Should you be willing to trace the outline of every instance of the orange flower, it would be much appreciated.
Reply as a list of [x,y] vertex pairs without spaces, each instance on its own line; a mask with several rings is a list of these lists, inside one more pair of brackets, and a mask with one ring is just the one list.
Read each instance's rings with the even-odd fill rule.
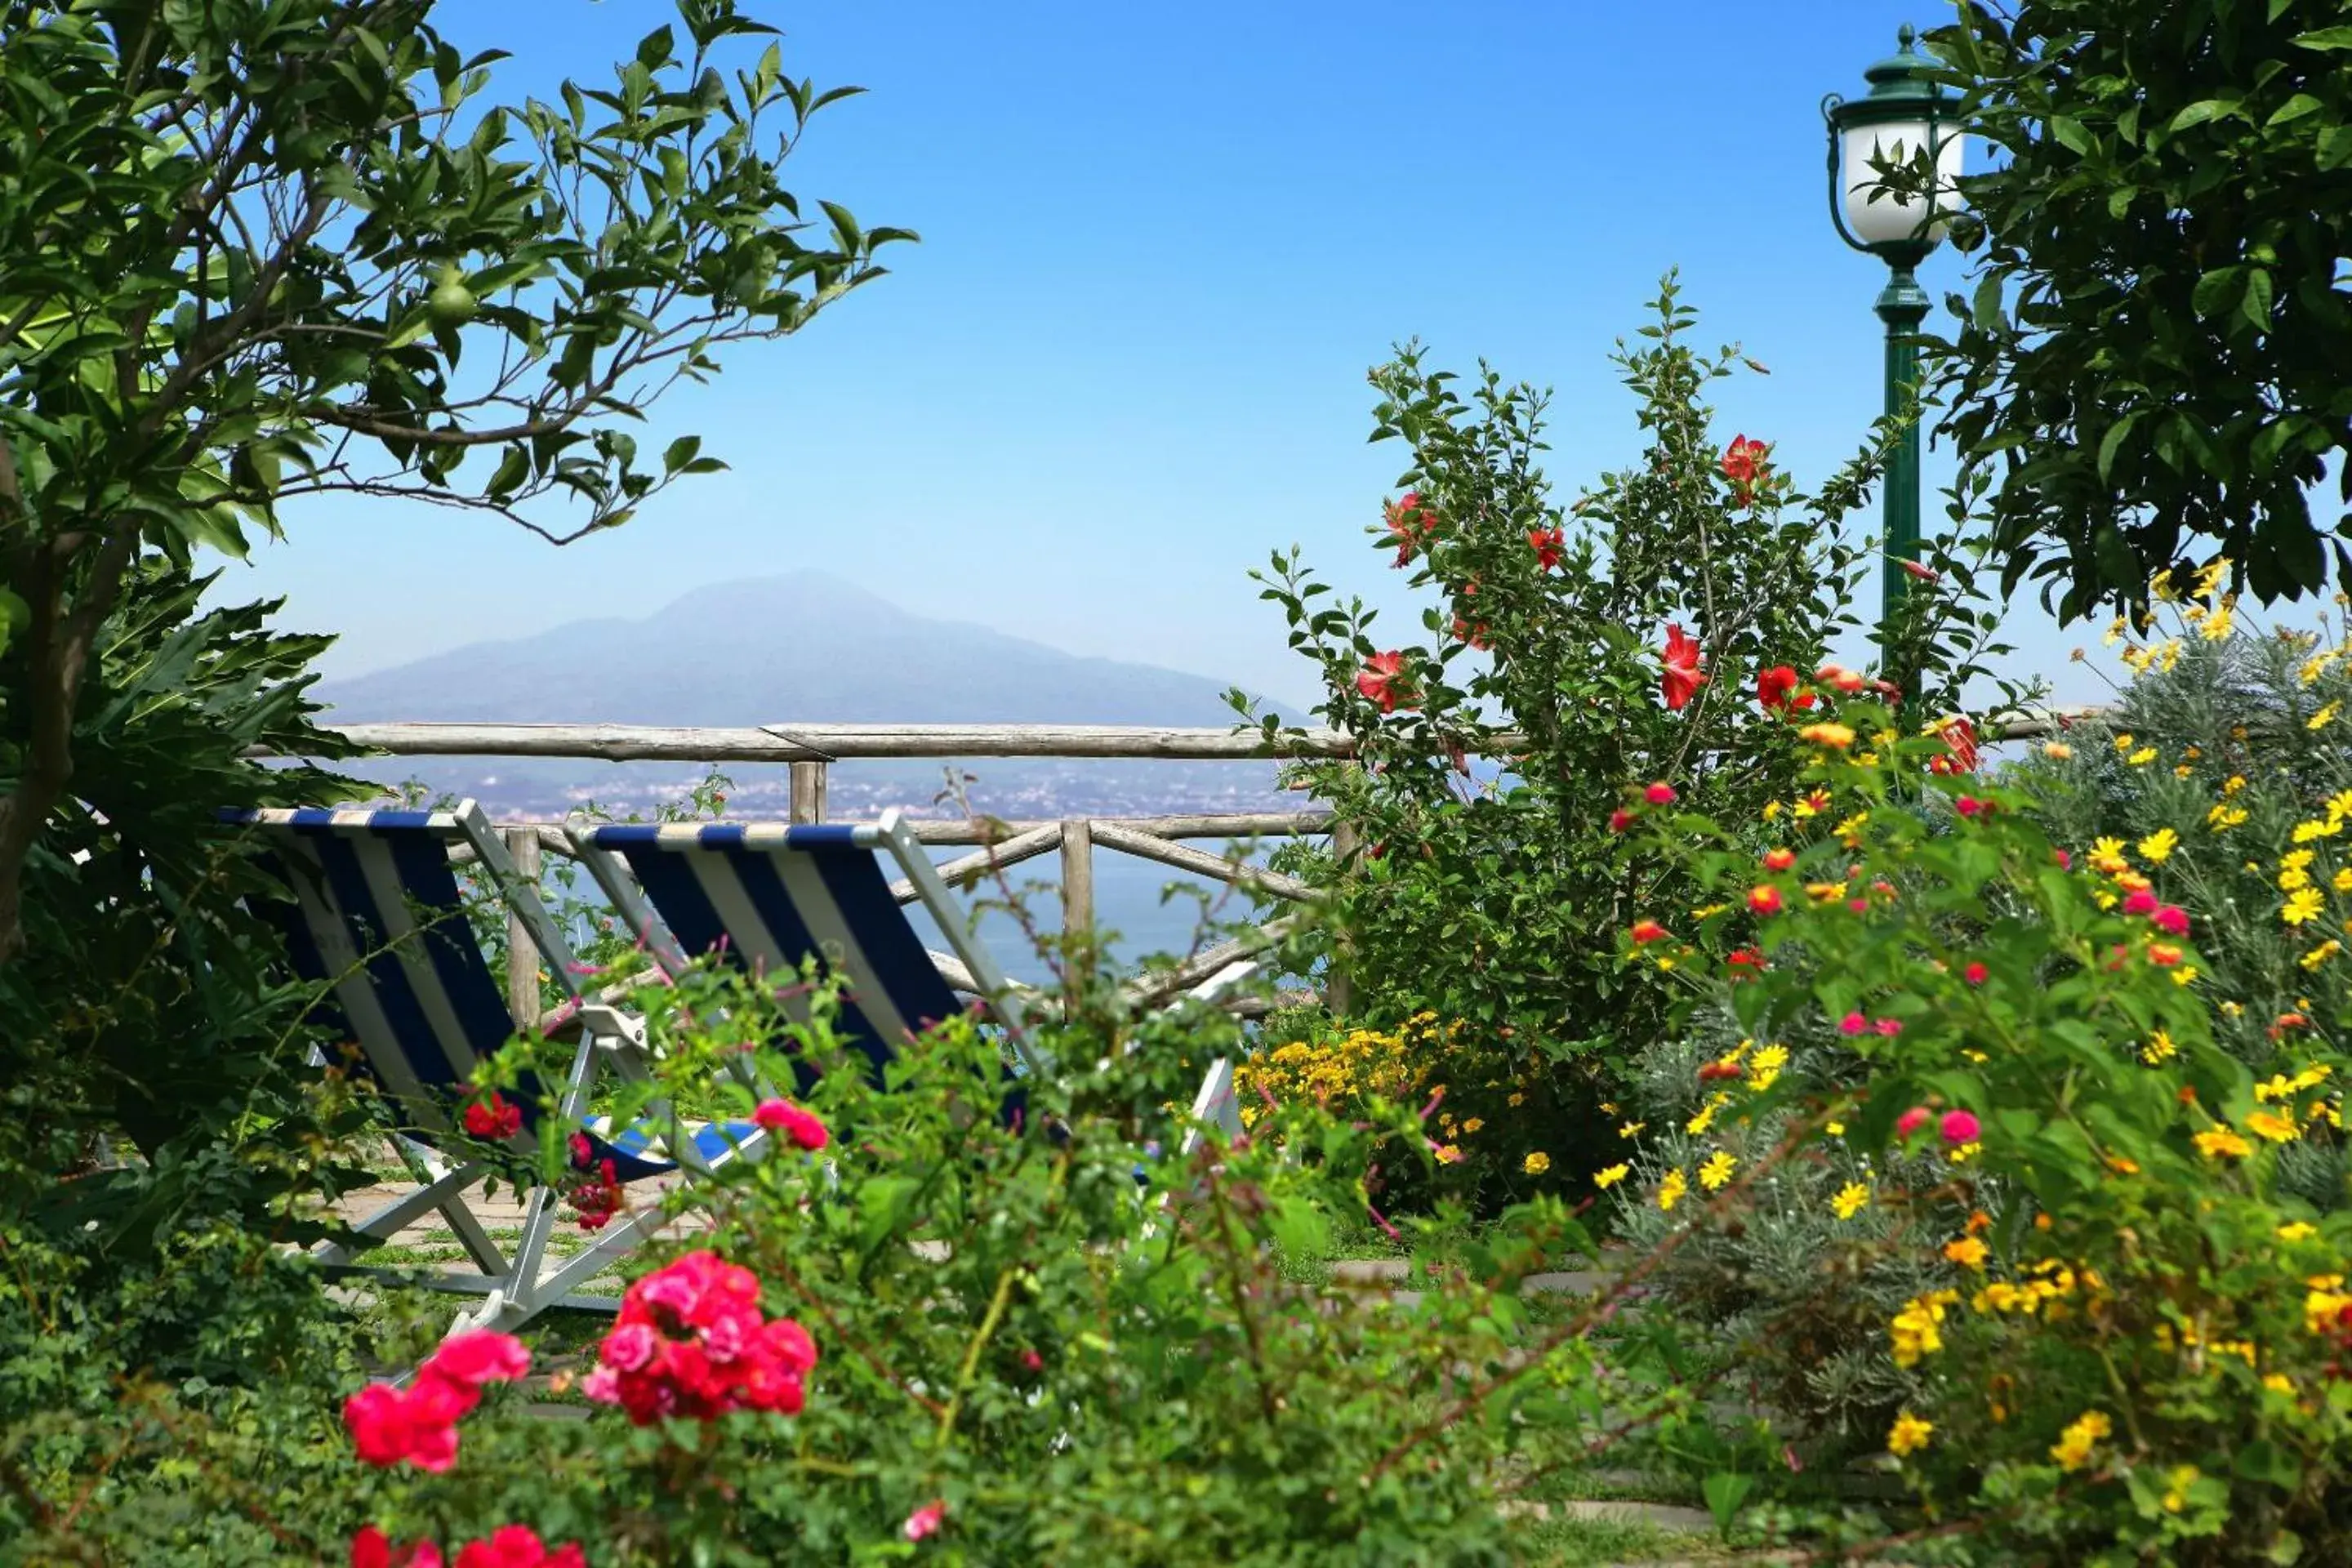
[[1638,945],[1643,945],[1665,939],[1671,934],[1661,923],[1653,919],[1643,919],[1634,922],[1630,932],[1633,942]]
[[1843,724],[1825,721],[1808,725],[1800,730],[1800,738],[1809,742],[1834,750],[1843,750],[1851,746],[1855,737],[1853,730]]
[[1402,700],[1407,707],[1412,706],[1409,690],[1400,692],[1396,688],[1402,684],[1404,658],[1401,650],[1391,650],[1370,657],[1356,682],[1359,691],[1368,700],[1377,703],[1383,713],[1393,712]]
[[1778,887],[1769,884],[1761,884],[1750,889],[1747,900],[1749,910],[1759,916],[1779,913],[1782,907],[1782,894]]
[[1762,863],[1768,870],[1778,872],[1786,871],[1793,866],[1797,858],[1794,851],[1785,847],[1777,847],[1766,852]]

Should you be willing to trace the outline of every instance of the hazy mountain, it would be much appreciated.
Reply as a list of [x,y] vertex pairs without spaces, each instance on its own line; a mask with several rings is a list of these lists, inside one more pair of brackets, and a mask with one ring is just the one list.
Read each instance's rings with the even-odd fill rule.
[[[1077,656],[981,626],[918,616],[833,576],[809,572],[701,588],[641,618],[587,618],[524,638],[479,643],[317,688],[330,723],[379,721],[572,721],[720,726],[798,722],[1043,722],[1221,726],[1232,721],[1219,680],[1150,666]],[[1001,760],[974,763],[976,802],[999,815],[1147,815],[1159,810],[1297,808],[1299,799],[1271,791],[1272,768],[1259,763],[1064,763]],[[585,795],[616,807],[645,808],[699,773],[693,765],[487,758],[394,760],[352,770],[388,782],[415,777],[436,790],[478,796],[499,816],[556,816]],[[922,807],[939,789],[940,763],[837,763],[833,771],[830,816],[864,818],[887,804]],[[753,815],[782,814],[783,769],[737,765],[734,805]]]
[[1221,681],[1148,665],[1080,657],[977,626],[919,617],[853,585],[817,572],[703,587],[642,618],[583,619],[524,639],[480,643],[320,687],[335,721],[439,720],[744,725],[788,721],[1114,723],[1214,725],[1229,721]]

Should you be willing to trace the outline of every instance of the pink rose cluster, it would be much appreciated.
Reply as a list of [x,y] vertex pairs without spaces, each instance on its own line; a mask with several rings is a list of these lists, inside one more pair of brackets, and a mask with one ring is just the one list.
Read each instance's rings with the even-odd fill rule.
[[[550,1549],[534,1531],[523,1525],[507,1525],[496,1531],[491,1536],[466,1543],[459,1551],[455,1568],[586,1568],[585,1555],[577,1542]],[[371,1524],[362,1528],[352,1540],[351,1568],[445,1568],[445,1558],[435,1543],[422,1540],[396,1549],[382,1530]]]
[[[1980,1120],[1972,1112],[1966,1110],[1953,1110],[1943,1116],[1938,1126],[1939,1134],[1946,1144],[1957,1147],[1977,1142],[1982,1131]],[[1925,1107],[1916,1106],[1905,1111],[1897,1120],[1895,1129],[1898,1135],[1907,1140],[1935,1118],[1933,1112]]]
[[599,1364],[583,1382],[583,1392],[598,1402],[620,1405],[639,1426],[674,1416],[708,1420],[740,1407],[796,1415],[803,1405],[803,1379],[819,1360],[815,1344],[801,1324],[790,1319],[764,1320],[760,1308],[758,1279],[750,1270],[698,1249],[637,1280],[625,1291],[615,1326],[602,1342]]
[[455,1462],[457,1445],[457,1422],[478,1404],[485,1384],[520,1378],[529,1369],[529,1353],[515,1337],[488,1330],[471,1330],[450,1336],[424,1363],[405,1390],[386,1383],[371,1384],[346,1400],[342,1416],[362,1461],[386,1468],[406,1460],[429,1472],[446,1471]]

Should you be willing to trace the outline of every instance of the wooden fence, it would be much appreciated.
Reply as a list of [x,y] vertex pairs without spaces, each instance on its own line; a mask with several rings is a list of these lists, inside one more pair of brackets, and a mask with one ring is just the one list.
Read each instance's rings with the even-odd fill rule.
[[[828,765],[838,761],[885,759],[1030,758],[1091,760],[1243,761],[1305,757],[1344,759],[1356,754],[1351,737],[1331,730],[1291,731],[1271,745],[1255,732],[1227,728],[1006,724],[790,724],[727,728],[606,724],[397,722],[349,725],[338,732],[357,747],[403,756],[490,756],[784,764],[790,769],[789,820],[796,824],[825,821]],[[1307,885],[1247,861],[1192,847],[1185,839],[1242,840],[1329,834],[1342,856],[1353,851],[1353,834],[1326,808],[1292,813],[1196,814],[1135,817],[924,821],[912,825],[924,844],[972,847],[974,851],[941,865],[942,879],[960,887],[1026,860],[1059,852],[1064,930],[1087,930],[1094,924],[1094,855],[1101,848],[1288,900],[1307,899]],[[1275,944],[1290,924],[1278,918],[1136,984],[1134,994],[1148,1000],[1196,984],[1234,959]],[[520,824],[502,828],[520,871],[535,875],[546,854],[571,856],[569,841],[552,826]],[[2098,710],[2066,708],[1988,726],[1987,740],[2011,741],[2047,736]],[[517,1012],[537,1014],[530,963],[511,963]],[[1343,966],[1333,967],[1325,997],[1336,1012],[1347,1011],[1349,986]],[[509,940],[522,958],[533,951],[519,922],[510,922]],[[902,904],[916,897],[909,882],[893,889]],[[937,954],[954,981],[961,966]],[[1507,752],[1517,738],[1505,733],[1496,746]]]

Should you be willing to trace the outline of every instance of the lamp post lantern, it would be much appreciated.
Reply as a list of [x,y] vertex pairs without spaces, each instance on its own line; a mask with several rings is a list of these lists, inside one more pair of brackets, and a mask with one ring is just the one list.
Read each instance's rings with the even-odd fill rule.
[[[1950,118],[1952,100],[1925,76],[1933,66],[1914,49],[1915,30],[1906,24],[1898,32],[1898,52],[1864,71],[1871,90],[1857,101],[1830,93],[1822,103],[1828,130],[1829,204],[1834,227],[1846,245],[1884,260],[1892,274],[1874,307],[1885,326],[1885,409],[1890,416],[1903,411],[1917,383],[1917,332],[1930,305],[1914,270],[1943,239],[1949,192],[1960,173],[1963,137]],[[1916,422],[1904,431],[1885,467],[1881,641],[1891,656],[1893,620],[1906,588],[1903,563],[1917,558],[1921,507],[1920,435]],[[1880,178],[1871,166],[1874,158],[1898,166],[1916,160],[1925,148],[1935,170],[1934,189],[1926,199],[1872,194]]]

